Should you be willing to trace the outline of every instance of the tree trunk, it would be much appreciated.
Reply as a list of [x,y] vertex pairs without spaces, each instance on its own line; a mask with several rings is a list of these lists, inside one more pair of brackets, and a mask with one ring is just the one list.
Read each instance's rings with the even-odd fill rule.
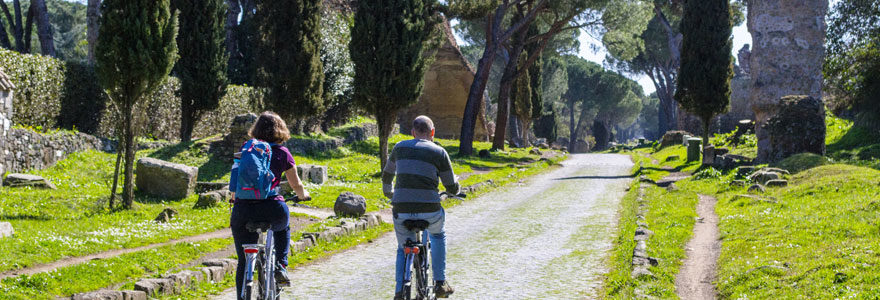
[[121,135],[117,133],[117,148],[116,150],[117,154],[115,166],[114,171],[113,182],[111,190],[111,193],[109,201],[109,209],[113,209],[115,205],[115,200],[117,192],[119,171],[120,167],[120,163],[122,158],[122,153],[121,149],[122,143]]
[[238,19],[241,12],[240,4],[238,0],[227,0],[228,9],[227,13],[226,28],[226,42],[227,50],[231,58],[237,51],[236,46],[237,44],[235,30],[238,25]]
[[15,15],[14,17],[15,21],[14,30],[14,37],[16,44],[16,50],[20,53],[26,53],[25,51],[26,49],[24,41],[24,29],[20,0],[13,0],[13,7]]
[[35,10],[33,4],[28,10],[24,30],[24,53],[31,53],[31,45],[33,22]]
[[123,110],[123,119],[125,147],[125,162],[124,173],[123,192],[122,196],[123,202],[123,207],[126,209],[132,209],[134,198],[133,190],[134,174],[133,174],[135,155],[135,149],[136,143],[133,125],[133,103],[125,103]]
[[197,122],[198,116],[197,112],[189,105],[185,104],[181,106],[181,122],[180,133],[179,137],[182,142],[187,142],[191,141],[192,137],[192,133],[196,122]]
[[379,132],[379,146],[380,150],[379,154],[380,158],[380,170],[384,170],[386,164],[388,160],[388,140],[390,136],[395,122],[397,118],[397,110],[392,112],[384,112],[380,114],[376,114],[377,124]]
[[531,121],[525,118],[520,118],[522,139],[524,144],[522,146],[527,147],[531,146],[531,142],[529,139],[529,128],[531,124]]
[[568,151],[571,152],[574,148],[575,143],[576,145],[576,135],[577,131],[575,127],[575,112],[574,110],[575,102],[571,100],[568,100],[567,103],[569,107],[570,116],[569,125],[569,140]]
[[708,118],[702,118],[703,124],[703,131],[702,135],[703,145],[703,153],[706,153],[705,149],[709,146],[709,129],[712,118],[710,117]]
[[[0,19],[0,47],[7,49],[13,49],[10,41],[8,37],[8,34],[6,29],[6,25]],[[9,21],[11,26],[12,25],[12,21],[11,19],[7,21]],[[5,7],[5,3],[0,3],[0,5],[4,5]]]
[[33,12],[36,17],[36,21],[38,29],[38,35],[41,46],[41,53],[44,55],[55,57],[56,55],[52,30],[52,26],[49,22],[49,16],[45,0],[32,0],[31,4],[34,8]]
[[[491,26],[487,31],[487,45],[480,60],[478,61],[477,70],[474,79],[471,84],[462,121],[460,139],[459,154],[466,156],[473,154],[473,148],[474,132],[481,104],[493,63],[495,59],[497,49],[493,40],[498,33],[490,31],[497,30],[497,26]],[[490,17],[488,24],[493,24],[493,17]],[[497,136],[497,123],[495,133]]]
[[88,53],[88,64],[95,64],[95,48],[97,43],[98,37],[99,24],[100,14],[100,0],[88,0],[87,13],[87,31]]

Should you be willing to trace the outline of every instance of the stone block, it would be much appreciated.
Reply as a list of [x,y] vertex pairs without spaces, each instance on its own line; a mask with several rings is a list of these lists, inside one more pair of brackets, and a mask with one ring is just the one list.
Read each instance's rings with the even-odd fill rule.
[[753,185],[749,187],[747,191],[754,194],[764,193],[766,192],[766,188],[763,185],[759,184],[753,184]]
[[750,176],[749,179],[757,183],[764,185],[769,181],[772,180],[782,179],[782,175],[780,173],[769,171],[758,171]]
[[362,217],[366,211],[366,199],[362,196],[349,192],[344,192],[339,195],[334,205],[334,213],[340,217]]
[[304,252],[308,248],[303,240],[299,240],[291,243],[291,250],[294,252]]
[[341,227],[330,227],[325,231],[328,236],[329,237],[333,239],[343,236],[345,234],[345,230]]
[[687,162],[690,162],[699,161],[701,156],[701,143],[690,143],[687,147]]
[[786,180],[776,179],[774,180],[770,180],[766,182],[766,186],[769,187],[784,187],[788,185],[788,181]]
[[122,291],[112,290],[100,290],[91,292],[75,294],[69,299],[74,300],[125,300],[124,296]]
[[174,286],[175,291],[179,292],[188,288],[192,285],[193,281],[192,276],[188,273],[182,272],[171,274],[163,278],[171,280]]
[[145,292],[148,296],[165,295],[171,295],[176,293],[174,284],[172,280],[163,278],[152,278],[150,279],[145,279],[138,281],[135,285],[135,290]]
[[198,168],[164,161],[152,158],[142,158],[137,161],[136,176],[136,185],[139,191],[155,196],[173,199],[182,199],[194,193],[196,180],[198,173]]
[[320,233],[310,232],[306,232],[302,234],[302,238],[310,240],[311,244],[311,245],[315,245],[320,239],[321,241],[321,235]]
[[313,165],[309,171],[308,175],[308,179],[311,183],[318,184],[323,184],[329,181],[328,169],[327,166]]
[[10,222],[0,222],[0,238],[9,237],[14,235],[14,230]]
[[198,199],[193,208],[208,208],[216,206],[220,204],[228,201],[230,193],[227,191],[214,191],[200,194]]
[[166,223],[171,221],[178,213],[175,209],[171,208],[166,208],[153,220],[160,223]]
[[769,145],[763,161],[768,162],[777,162],[793,155],[806,152],[821,155],[825,155],[825,138],[826,132],[824,103],[816,97],[802,96],[784,96],[779,101],[779,110],[767,122],[763,127],[768,135]]
[[142,291],[129,290],[125,290],[123,291],[122,292],[123,296],[123,300],[147,300],[148,298],[146,293]]
[[210,276],[209,275],[210,280],[215,281],[213,282],[218,282],[223,280],[227,273],[223,266],[209,266],[202,269],[208,269]]
[[189,270],[185,270],[180,273],[186,273],[191,279],[191,281],[194,285],[196,282],[200,282],[205,280],[205,274],[202,272]]
[[45,189],[57,189],[54,184],[42,177],[36,175],[26,174],[13,173],[8,175],[3,181],[3,185],[7,187],[31,187]]
[[709,145],[706,147],[704,147],[703,152],[702,164],[704,165],[708,165],[709,166],[714,165],[715,159],[715,148],[713,145]]
[[346,234],[352,234],[358,231],[355,223],[346,222],[346,223],[340,225],[343,230],[344,230]]

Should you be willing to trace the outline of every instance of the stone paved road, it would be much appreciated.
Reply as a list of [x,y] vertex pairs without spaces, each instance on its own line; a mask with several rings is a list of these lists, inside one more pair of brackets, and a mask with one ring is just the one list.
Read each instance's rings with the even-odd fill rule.
[[[447,277],[456,289],[453,299],[574,299],[597,298],[605,261],[613,239],[619,202],[631,180],[629,176],[632,164],[626,155],[583,154],[573,156],[563,163],[563,167],[468,201],[448,210],[446,226],[448,249]],[[387,234],[371,243],[359,246],[320,262],[291,271],[293,286],[285,290],[282,299],[391,299],[393,295],[394,257],[396,244],[394,234]],[[234,299],[233,291],[229,290],[216,299]]]

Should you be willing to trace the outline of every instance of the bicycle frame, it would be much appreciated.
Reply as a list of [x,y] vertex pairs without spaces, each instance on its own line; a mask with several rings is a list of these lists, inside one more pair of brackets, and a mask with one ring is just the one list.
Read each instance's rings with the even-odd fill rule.
[[263,262],[261,266],[262,268],[262,276],[259,277],[261,291],[256,291],[261,295],[265,296],[262,300],[274,300],[276,297],[276,287],[274,275],[275,264],[274,245],[273,232],[271,228],[264,232],[260,232],[261,236],[265,236],[265,244],[246,244],[242,245],[246,256],[246,261],[244,278],[245,280],[240,298],[249,300],[246,294],[248,289],[246,287],[252,286],[254,282],[254,271],[257,260]]
[[[412,281],[413,269],[419,273],[426,274],[429,267],[428,257],[430,249],[430,242],[427,231],[416,231],[417,241],[408,240],[404,246],[404,251],[406,264],[403,281],[404,285],[403,287],[406,299],[410,299],[410,295],[412,288]],[[421,276],[422,281],[419,285],[425,289],[417,291],[421,299],[430,299],[431,288],[428,284],[427,276]],[[414,264],[417,254],[421,258],[418,264]]]

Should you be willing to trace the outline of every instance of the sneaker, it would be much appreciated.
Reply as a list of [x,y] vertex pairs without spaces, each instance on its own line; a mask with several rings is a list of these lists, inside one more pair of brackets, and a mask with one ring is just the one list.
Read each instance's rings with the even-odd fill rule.
[[396,292],[394,298],[394,300],[404,300],[404,294],[401,290],[401,292]]
[[290,286],[290,281],[286,267],[279,264],[278,264],[275,269],[275,276],[276,284],[279,286]]
[[454,293],[454,289],[449,285],[447,281],[443,280],[445,281],[435,281],[434,289],[434,293],[437,299],[438,298],[448,298],[449,296],[450,295]]

